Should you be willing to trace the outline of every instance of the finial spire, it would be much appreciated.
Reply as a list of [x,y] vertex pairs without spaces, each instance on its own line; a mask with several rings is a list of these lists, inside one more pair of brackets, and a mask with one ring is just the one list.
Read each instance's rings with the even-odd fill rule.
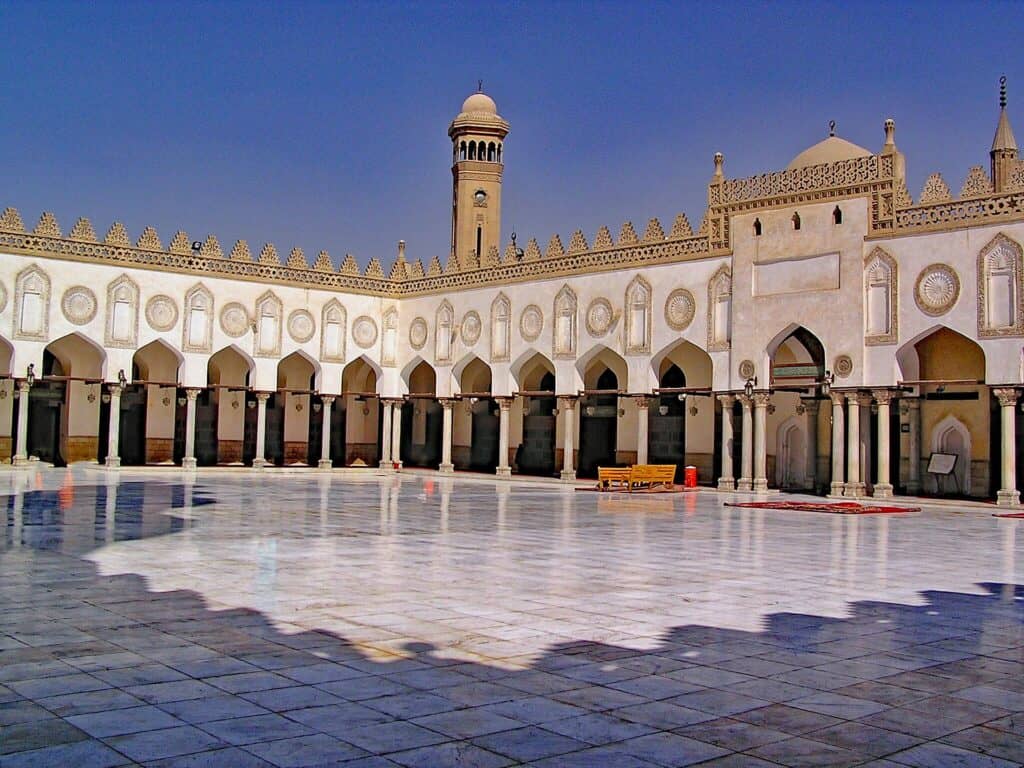
[[1007,79],[1005,75],[1002,75],[999,80],[1000,84],[1000,108],[1005,109],[1007,103],[1006,94],[1006,81]]
[[483,93],[483,81],[482,79],[478,79],[478,93]]
[[831,137],[835,136],[835,132],[836,122],[835,120],[829,120],[829,136]]

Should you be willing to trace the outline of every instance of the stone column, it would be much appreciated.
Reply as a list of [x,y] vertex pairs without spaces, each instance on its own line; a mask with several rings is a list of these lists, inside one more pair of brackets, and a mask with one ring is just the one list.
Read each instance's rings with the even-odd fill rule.
[[873,496],[881,498],[890,498],[893,494],[893,486],[891,482],[890,451],[890,433],[889,429],[890,415],[890,405],[894,394],[889,390],[873,390],[873,395],[877,404],[877,417],[876,421],[877,437],[877,473],[878,481],[875,485]]
[[1016,486],[1017,482],[1016,473],[1016,408],[1018,393],[1015,388],[995,388],[993,392],[997,398],[1000,405],[1001,417],[1001,486],[997,494],[997,504],[1003,506],[1017,506],[1020,502],[1020,494]]
[[120,384],[107,385],[110,399],[109,405],[110,407],[108,421],[108,443],[106,461],[106,468],[120,468],[119,443],[120,402],[122,391]]
[[830,490],[830,496],[842,496],[845,485],[845,458],[844,447],[845,431],[844,408],[845,394],[838,392],[831,392],[829,396],[832,403],[832,435],[831,460],[832,466]]
[[718,481],[718,489],[723,490],[734,490],[736,486],[732,457],[733,437],[733,404],[735,400],[735,396],[731,394],[723,394],[717,396],[721,406],[721,475]]
[[921,427],[920,408],[921,402],[919,398],[907,398],[909,430],[908,471],[906,490],[909,495],[921,493]]
[[453,428],[453,409],[455,401],[451,399],[441,399],[440,402],[443,411],[442,434],[442,458],[439,467],[439,472],[452,473],[454,469],[452,458]]
[[637,464],[647,464],[649,452],[649,410],[650,398],[645,395],[634,397],[634,401],[637,409]]
[[861,474],[860,459],[860,408],[863,397],[855,392],[850,392],[847,396],[847,463],[848,475],[843,494],[850,497],[863,497],[866,492],[866,485]]
[[182,461],[182,469],[195,469],[197,464],[195,454],[196,416],[197,398],[202,390],[189,387],[186,391],[186,414],[184,455]]
[[402,414],[403,400],[393,400],[392,405],[393,411],[391,428],[392,442],[391,449],[392,465],[399,469],[403,466],[401,456]]
[[741,432],[741,474],[736,486],[738,491],[750,491],[753,487],[753,439],[752,398],[743,393],[737,396],[741,404],[742,409]]
[[331,469],[333,466],[333,462],[330,456],[331,444],[331,432],[332,408],[335,397],[327,395],[321,396],[322,406],[322,424],[321,447],[321,456],[318,464],[318,468],[323,469]]
[[382,410],[382,419],[380,429],[380,436],[381,452],[379,463],[379,468],[391,468],[391,443],[392,421],[392,405],[390,400],[384,399],[379,399],[379,406]]
[[767,474],[767,430],[766,426],[767,410],[771,395],[768,391],[755,392],[753,396],[754,408],[754,473],[752,491],[765,493],[768,489]]
[[572,396],[560,396],[558,400],[559,408],[564,415],[563,456],[563,466],[560,476],[561,480],[568,482],[575,481],[576,477],[574,466],[575,422],[574,416],[575,412],[576,398]]
[[801,401],[805,411],[807,422],[807,456],[805,474],[808,484],[813,491],[817,491],[818,443],[818,431],[819,401],[815,399]]
[[19,380],[17,383],[19,396],[18,407],[18,424],[15,449],[12,460],[13,466],[23,466],[28,463],[27,444],[30,385],[27,380]]
[[511,468],[508,463],[509,459],[509,442],[510,410],[512,403],[512,399],[507,397],[495,398],[499,406],[499,451],[498,464],[496,468],[496,476],[511,476]]
[[265,455],[266,419],[266,405],[271,393],[267,392],[256,392],[257,404],[257,429],[255,455],[252,466],[255,468],[264,468],[267,464]]

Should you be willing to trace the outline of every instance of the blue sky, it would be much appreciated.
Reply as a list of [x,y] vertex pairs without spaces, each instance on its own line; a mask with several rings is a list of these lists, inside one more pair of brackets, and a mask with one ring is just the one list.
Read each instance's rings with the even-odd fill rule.
[[521,242],[534,235],[543,247],[555,231],[567,238],[578,227],[590,238],[603,223],[615,233],[627,218],[641,231],[648,218],[658,215],[666,229],[680,210],[699,225],[715,150],[724,152],[727,176],[744,176],[782,168],[802,149],[826,136],[828,120],[835,119],[839,135],[877,152],[885,117],[894,117],[914,197],[929,173],[940,170],[956,193],[972,164],[985,165],[996,122],[998,76],[1008,75],[1011,117],[1024,132],[1024,56],[1019,55],[1024,9],[1019,3],[577,3],[62,3],[0,1],[0,24],[7,32],[0,62],[3,98],[1,206],[15,205],[31,227],[43,210],[54,210],[65,232],[84,214],[102,235],[114,219],[124,221],[134,239],[145,225],[155,226],[166,244],[178,228],[199,239],[214,232],[226,250],[241,237],[256,251],[268,240],[283,254],[300,245],[310,258],[324,248],[338,261],[349,251],[363,264],[373,255],[389,264],[399,238],[407,240],[410,258],[447,257],[450,232],[450,146],[446,127],[480,77],[510,124],[503,192],[503,240],[515,226]]

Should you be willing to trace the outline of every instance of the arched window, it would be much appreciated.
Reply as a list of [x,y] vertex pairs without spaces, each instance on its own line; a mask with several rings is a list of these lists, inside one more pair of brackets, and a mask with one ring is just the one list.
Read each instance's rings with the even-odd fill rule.
[[869,345],[887,344],[896,342],[898,337],[896,325],[898,316],[896,310],[897,286],[897,266],[895,260],[881,248],[875,248],[865,260],[864,284],[865,298],[865,343]]
[[792,219],[792,225],[794,230],[797,231],[801,229],[801,219],[798,213],[794,212]]
[[451,304],[445,299],[436,312],[435,337],[435,362],[439,364],[451,363],[453,334],[454,312]]
[[382,345],[382,352],[381,365],[387,367],[395,366],[397,356],[398,336],[398,311],[393,307],[384,314],[382,321],[383,328]]
[[1020,245],[1003,235],[998,235],[979,253],[978,268],[978,278],[982,296],[978,308],[978,328],[980,336],[994,336],[1017,335],[1024,333],[1024,317],[1021,309],[1022,299],[1022,250]]
[[137,338],[138,318],[139,288],[127,275],[123,275],[108,286],[107,297],[107,316],[105,342],[107,346],[130,348],[135,346]]
[[272,292],[268,291],[257,300],[256,307],[256,354],[262,356],[276,356],[280,354],[281,346],[281,322],[283,311],[283,305],[280,299]]
[[480,141],[478,147],[478,158],[481,162],[486,160],[486,145],[484,141]]
[[35,340],[45,339],[48,331],[48,318],[50,287],[49,276],[35,265],[23,270],[17,277],[15,283],[16,297],[15,301],[16,323],[14,335],[16,339]]
[[470,142],[468,149],[468,160],[476,160],[476,142]]
[[832,213],[833,222],[836,226],[842,224],[843,219],[843,215],[841,209],[837,205]]
[[494,162],[496,157],[496,150],[494,142],[488,144],[487,158],[489,162]]
[[721,351],[729,349],[731,341],[731,273],[727,266],[723,266],[712,277],[708,285],[708,351]]
[[497,162],[500,163],[502,162],[502,145],[500,142],[497,147]]
[[467,151],[466,142],[462,141],[460,144],[459,155],[459,159],[463,160],[467,159]]
[[336,300],[331,300],[324,308],[322,313],[321,334],[321,359],[327,362],[343,362],[345,355],[345,339],[347,314],[345,308]]
[[201,284],[197,284],[187,292],[185,299],[185,320],[183,332],[183,351],[190,352],[209,352],[211,347],[214,305],[213,294]]
[[491,308],[491,362],[509,361],[510,351],[511,307],[509,299],[502,292],[493,302]]
[[553,351],[555,358],[575,358],[577,339],[577,296],[567,284],[559,291],[554,302]]
[[753,226],[754,236],[759,238],[762,234],[762,225],[759,219],[755,219]]
[[641,277],[637,275],[627,287],[625,296],[626,318],[626,341],[625,350],[627,354],[643,354],[649,352],[650,346],[651,310],[652,290],[650,284]]

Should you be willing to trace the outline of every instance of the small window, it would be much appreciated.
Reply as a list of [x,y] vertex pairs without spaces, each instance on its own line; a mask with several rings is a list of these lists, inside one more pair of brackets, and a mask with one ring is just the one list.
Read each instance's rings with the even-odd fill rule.
[[759,238],[762,234],[762,225],[759,219],[755,219],[753,226],[754,236]]
[[841,210],[837,205],[834,210],[832,215],[834,224],[838,225],[842,224],[843,219],[843,215]]
[[792,219],[793,230],[801,230],[801,219],[798,213],[794,213]]

